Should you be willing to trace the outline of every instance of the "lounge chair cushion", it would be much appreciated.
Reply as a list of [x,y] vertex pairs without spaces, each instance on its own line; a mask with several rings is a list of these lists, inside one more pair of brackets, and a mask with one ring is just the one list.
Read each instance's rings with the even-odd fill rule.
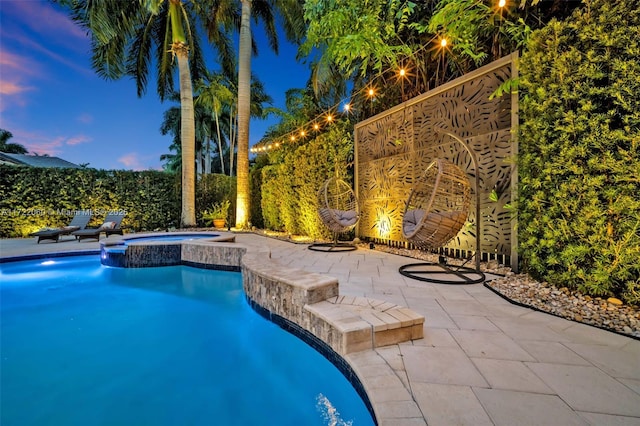
[[408,235],[414,232],[415,229],[422,219],[424,217],[425,211],[421,209],[411,209],[407,210],[403,218],[403,229],[405,234]]
[[105,222],[101,225],[99,229],[113,229],[117,226],[116,222],[110,221],[106,222]]
[[350,210],[346,211],[340,210],[334,210],[334,213],[339,223],[344,226],[350,226],[355,224],[358,219],[356,210]]

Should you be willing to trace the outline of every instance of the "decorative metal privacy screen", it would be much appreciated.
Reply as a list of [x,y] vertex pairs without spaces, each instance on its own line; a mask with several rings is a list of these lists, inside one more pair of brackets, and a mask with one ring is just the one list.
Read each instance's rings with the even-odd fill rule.
[[[481,224],[481,251],[485,254],[509,257],[512,269],[517,270],[517,241],[515,212],[505,207],[514,201],[517,182],[517,93],[488,99],[500,85],[511,78],[517,78],[517,54],[514,53],[355,125],[356,193],[360,202],[361,214],[357,232],[360,237],[392,243],[403,243],[402,228],[404,205],[415,181],[435,159],[444,158],[461,168],[473,183],[478,172]],[[475,193],[477,189],[473,186],[471,211],[464,227],[446,247],[467,251],[476,251],[476,218]],[[469,151],[447,133],[453,134],[463,140],[475,154],[479,165],[476,172]]]

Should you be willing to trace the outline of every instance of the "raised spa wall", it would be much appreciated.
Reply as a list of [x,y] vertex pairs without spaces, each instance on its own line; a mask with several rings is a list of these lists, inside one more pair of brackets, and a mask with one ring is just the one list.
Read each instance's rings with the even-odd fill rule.
[[273,260],[268,250],[250,249],[234,242],[233,234],[222,233],[209,239],[162,242],[163,241],[133,242],[126,245],[116,241],[101,244],[101,258],[103,263],[110,266],[139,267],[176,265],[181,264],[210,269],[234,270],[242,272],[244,290],[248,301],[258,312],[285,328],[297,334],[311,333],[340,355],[422,338],[424,317],[407,308],[387,302],[361,297],[340,296],[338,279],[327,276],[284,266]]

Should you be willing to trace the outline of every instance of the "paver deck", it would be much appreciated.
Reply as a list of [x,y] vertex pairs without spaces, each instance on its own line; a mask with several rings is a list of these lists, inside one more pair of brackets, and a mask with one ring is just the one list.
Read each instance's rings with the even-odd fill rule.
[[[640,425],[640,341],[627,337],[510,304],[480,284],[459,286],[426,283],[404,277],[398,273],[398,267],[412,261],[402,257],[366,249],[341,253],[325,253],[308,250],[306,246],[249,234],[238,234],[236,241],[250,248],[270,249],[272,259],[282,264],[332,276],[339,280],[341,296],[364,297],[407,307],[425,317],[423,339],[349,354],[345,357],[360,377],[369,395],[381,425],[625,425]],[[98,242],[66,241],[36,244],[34,239],[0,240],[0,257],[24,254],[98,248]]]

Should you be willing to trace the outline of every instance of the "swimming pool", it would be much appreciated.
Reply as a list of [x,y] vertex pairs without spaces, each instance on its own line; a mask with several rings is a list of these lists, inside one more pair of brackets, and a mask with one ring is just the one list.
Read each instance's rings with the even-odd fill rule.
[[97,255],[72,257],[4,263],[0,265],[1,342],[2,346],[1,407],[0,422],[4,425],[206,425],[371,425],[373,421],[365,405],[349,382],[329,361],[303,342],[255,313],[244,300],[240,274],[180,266],[134,269],[102,267]]

